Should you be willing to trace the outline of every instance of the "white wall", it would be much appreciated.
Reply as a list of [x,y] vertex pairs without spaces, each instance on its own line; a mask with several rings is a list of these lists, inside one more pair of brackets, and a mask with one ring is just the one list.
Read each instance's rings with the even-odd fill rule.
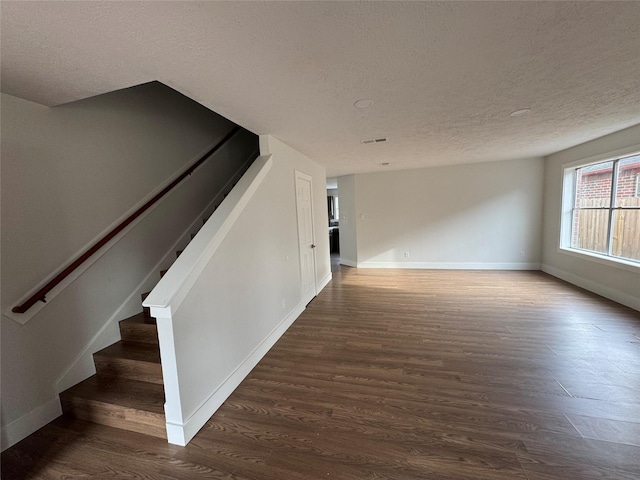
[[[170,443],[185,444],[194,435],[270,347],[305,308],[301,287],[294,171],[300,171],[312,176],[316,265],[316,282],[320,290],[331,278],[327,229],[325,173],[323,168],[273,137],[261,137],[262,154],[271,154],[271,160],[259,159],[220,208],[211,218],[200,234],[176,262],[176,269],[168,273],[145,301],[157,318],[165,379],[167,429]],[[225,225],[235,208],[241,212],[226,229]],[[186,295],[177,293],[185,281],[191,287]],[[164,358],[175,358],[175,364],[167,364]],[[257,190],[249,187],[251,180],[258,185]],[[192,269],[196,271],[193,282],[189,280]],[[220,239],[219,231],[229,231]]]
[[[223,137],[230,127],[229,122],[166,87],[156,84],[121,91],[55,108],[48,108],[2,94],[2,266],[2,311],[7,312],[25,294],[118,221]],[[91,351],[119,339],[116,321],[141,311],[139,293],[150,290],[158,279],[156,270],[210,202],[220,173],[214,163],[191,176],[179,189],[135,226],[135,230],[116,243],[83,274],[23,326],[2,315],[2,448],[51,420],[59,411],[58,390],[92,373]]]
[[357,240],[356,207],[356,184],[355,175],[338,176],[338,186],[340,217],[339,221],[340,231],[339,241],[340,247],[340,262],[345,265],[355,267],[358,261]]
[[[355,195],[357,234],[357,267],[440,268],[503,269],[538,269],[541,261],[541,247],[543,160],[539,159],[520,160],[462,165],[355,175]],[[343,201],[342,182],[339,189]]]
[[543,259],[542,270],[553,275],[640,311],[640,267],[634,268],[617,266],[613,263],[605,263],[582,256],[573,255],[559,250],[559,243],[563,171],[564,164],[600,156],[628,154],[634,151],[640,151],[640,125],[638,125],[548,156],[545,161]]
[[[276,209],[281,205],[285,214],[285,218],[277,220],[282,230],[286,228],[295,230],[295,249],[297,256],[297,231],[295,199],[295,169],[312,177],[313,189],[313,207],[315,231],[316,257],[316,273],[317,285],[324,285],[331,277],[331,270],[329,250],[327,204],[326,195],[326,173],[325,168],[272,136],[261,136],[261,153],[269,153],[273,155],[274,163],[274,169],[267,185],[278,185],[284,190],[283,197],[276,201],[275,192],[263,194]],[[293,249],[290,231],[286,240],[288,249]],[[263,210],[265,216],[271,210],[267,207]],[[265,187],[275,190],[275,186]],[[264,139],[266,143],[262,143]]]
[[2,243],[9,255],[4,255],[2,261],[2,277],[11,281],[3,283],[2,302],[14,302],[71,258],[159,185],[223,137],[230,127],[230,122],[156,82],[53,108],[49,108],[2,94]]

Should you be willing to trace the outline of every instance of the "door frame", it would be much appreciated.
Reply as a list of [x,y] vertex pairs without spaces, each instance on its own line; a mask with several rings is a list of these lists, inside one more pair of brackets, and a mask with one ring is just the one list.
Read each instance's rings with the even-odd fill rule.
[[295,191],[296,213],[298,236],[298,243],[300,270],[301,294],[305,294],[302,290],[303,286],[303,247],[300,236],[300,223],[298,203],[298,192],[299,180],[305,181],[309,182],[310,188],[309,202],[310,204],[310,214],[312,245],[312,266],[313,274],[312,291],[313,295],[303,299],[305,304],[309,303],[318,294],[317,281],[317,266],[316,249],[315,245],[316,241],[315,234],[314,211],[313,194],[313,180],[311,176],[298,170],[294,170],[294,183]]

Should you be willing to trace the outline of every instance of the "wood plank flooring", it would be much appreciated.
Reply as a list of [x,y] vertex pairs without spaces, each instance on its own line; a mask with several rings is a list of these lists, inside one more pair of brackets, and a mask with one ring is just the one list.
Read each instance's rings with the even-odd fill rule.
[[77,420],[59,419],[1,455],[3,480],[34,478],[243,479],[470,479],[549,480],[640,479],[640,314],[539,272],[508,272],[371,270],[336,267],[332,282],[314,301],[186,448],[169,445],[161,439]]

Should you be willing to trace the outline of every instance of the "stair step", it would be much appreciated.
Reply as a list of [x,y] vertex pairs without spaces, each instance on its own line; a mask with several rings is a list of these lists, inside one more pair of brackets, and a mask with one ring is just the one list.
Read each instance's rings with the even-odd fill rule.
[[121,321],[119,324],[122,342],[129,344],[158,345],[157,327],[154,320],[143,313],[140,313],[136,315]]
[[125,379],[119,379],[95,375],[60,394],[64,413],[83,420],[166,439],[166,431],[163,407],[164,403],[164,390],[162,386],[149,383]]
[[140,345],[130,344],[120,341],[95,353],[94,356],[94,361],[98,375],[113,376],[135,380],[163,385],[162,371],[160,359],[159,347],[152,345]]

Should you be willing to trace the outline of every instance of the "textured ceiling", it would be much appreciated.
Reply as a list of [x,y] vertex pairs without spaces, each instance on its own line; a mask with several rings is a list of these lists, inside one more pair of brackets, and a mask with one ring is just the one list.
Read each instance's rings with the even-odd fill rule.
[[[512,159],[545,155],[640,122],[640,2],[208,2],[15,2],[1,1],[1,88],[6,93],[47,105],[56,105],[152,80],[161,81],[254,132],[272,134],[327,167],[328,175],[458,163]],[[362,98],[373,99],[374,106],[359,111],[352,104]],[[389,142],[363,146],[360,139],[387,136]],[[530,107],[531,113],[514,119],[509,112]]]

